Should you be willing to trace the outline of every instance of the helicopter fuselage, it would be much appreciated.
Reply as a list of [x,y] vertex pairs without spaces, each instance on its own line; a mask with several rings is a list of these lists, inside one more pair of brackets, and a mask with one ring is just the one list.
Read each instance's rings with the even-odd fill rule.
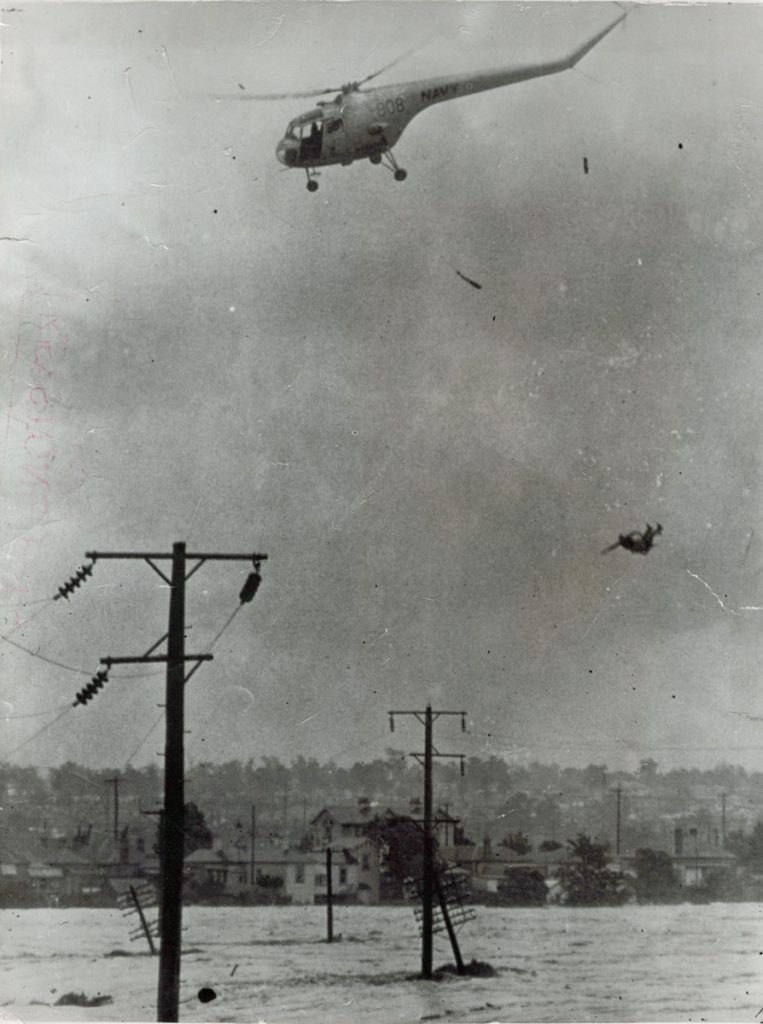
[[413,117],[431,105],[493,86],[476,84],[482,76],[465,80],[453,77],[376,88],[343,94],[294,119],[290,124],[277,149],[278,159],[288,167],[316,167],[334,164],[347,164],[382,153],[394,146]]
[[406,175],[395,163],[390,151],[412,119],[424,110],[435,104],[472,95],[484,91],[555,73],[571,68],[618,24],[625,18],[623,14],[567,56],[559,59],[520,66],[498,68],[472,73],[463,73],[399,84],[361,89],[356,85],[348,85],[332,100],[324,101],[291,121],[276,150],[277,159],[288,168],[304,168],[308,174],[308,188],[312,169],[340,163],[346,165],[365,157],[378,164],[385,155],[401,181]]

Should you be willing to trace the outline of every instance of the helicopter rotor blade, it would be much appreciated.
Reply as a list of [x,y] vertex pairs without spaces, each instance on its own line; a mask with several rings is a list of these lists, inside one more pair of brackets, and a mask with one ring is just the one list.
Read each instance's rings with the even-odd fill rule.
[[256,94],[248,93],[233,94],[220,96],[216,97],[217,99],[253,101],[261,101],[314,98],[325,95],[332,92],[340,92],[342,87],[333,89],[315,90],[301,92]]
[[417,48],[412,48],[392,61],[373,73],[367,76],[360,81],[354,84],[356,88],[359,88],[368,82],[372,80],[398,64],[408,57],[415,53]]
[[[359,81],[331,88],[283,93],[273,93],[257,94],[245,93],[216,97],[220,99],[236,99],[248,101],[298,99],[314,98],[333,93],[340,93],[357,90],[361,87],[413,54],[419,48],[414,48],[406,52],[376,71]],[[239,83],[239,88],[244,90],[244,86]]]

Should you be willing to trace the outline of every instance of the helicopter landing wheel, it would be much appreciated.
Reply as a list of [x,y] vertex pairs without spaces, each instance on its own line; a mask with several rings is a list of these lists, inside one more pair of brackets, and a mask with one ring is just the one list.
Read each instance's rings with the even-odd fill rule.
[[400,181],[404,181],[407,177],[407,171],[398,165],[390,147],[382,155],[384,159],[383,161],[385,166],[389,168],[393,173],[395,180]]
[[381,154],[375,154],[369,157],[369,162],[376,165],[380,164],[382,159]]
[[306,187],[308,191],[313,192],[317,191],[319,186],[318,182],[313,179],[308,180]]

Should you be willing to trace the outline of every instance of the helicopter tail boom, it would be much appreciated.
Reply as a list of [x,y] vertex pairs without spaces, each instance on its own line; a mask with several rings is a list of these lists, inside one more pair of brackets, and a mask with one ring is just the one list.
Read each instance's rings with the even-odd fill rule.
[[403,87],[379,87],[366,93],[371,95],[375,92],[404,91],[407,110],[410,116],[434,104],[488,90],[558,73],[572,68],[580,61],[619,24],[627,17],[627,10],[607,26],[566,56],[549,61],[511,67],[495,68],[473,74],[463,74],[411,83]]

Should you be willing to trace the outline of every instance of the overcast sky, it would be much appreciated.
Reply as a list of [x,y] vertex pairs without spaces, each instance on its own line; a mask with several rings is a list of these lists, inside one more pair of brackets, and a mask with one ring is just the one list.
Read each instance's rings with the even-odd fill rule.
[[[440,750],[632,769],[649,754],[663,767],[732,761],[763,770],[761,453],[762,8],[749,5],[639,7],[571,72],[439,105],[414,119],[395,149],[407,181],[367,162],[324,170],[312,195],[300,171],[282,171],[274,153],[287,122],[311,101],[247,102],[246,93],[337,87],[417,48],[378,81],[390,83],[564,54],[619,13],[608,3],[25,4],[2,13],[2,357],[2,634],[50,659],[91,674],[103,655],[140,655],[167,630],[167,589],[144,562],[102,562],[70,602],[44,602],[83,562],[86,550],[167,550],[180,539],[192,550],[268,552],[261,592],[233,621],[186,690],[189,760],[310,756],[345,764],[382,755],[387,746],[421,749],[421,728],[411,720],[388,734],[388,708],[466,709],[469,734],[446,718],[436,725]],[[145,764],[164,747],[161,722],[141,746],[163,700],[163,676],[117,681],[33,738],[88,680],[2,642],[2,757],[24,764]],[[248,565],[207,563],[187,585],[188,650],[203,652],[234,609]],[[622,533],[659,521],[665,530],[649,557],[600,552]]]

